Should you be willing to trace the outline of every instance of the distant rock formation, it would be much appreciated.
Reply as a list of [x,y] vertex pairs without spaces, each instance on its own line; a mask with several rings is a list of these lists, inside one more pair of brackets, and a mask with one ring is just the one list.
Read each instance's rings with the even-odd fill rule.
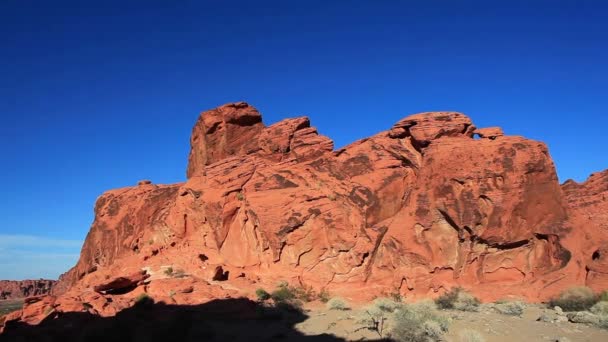
[[55,280],[38,279],[40,280],[24,280],[20,281],[0,280],[0,300],[24,298],[27,297],[49,294],[56,282]]
[[[273,288],[280,281],[329,291],[355,301],[396,292],[408,298],[434,297],[456,286],[464,287],[485,301],[512,296],[540,302],[573,285],[588,285],[598,291],[608,288],[607,172],[592,176],[587,182],[559,184],[552,159],[545,144],[516,136],[507,136],[497,127],[477,129],[465,114],[450,112],[419,113],[402,119],[390,129],[335,151],[332,140],[319,134],[306,117],[285,120],[266,127],[258,110],[244,102],[224,105],[201,114],[193,130],[186,182],[168,185],[140,182],[137,186],[108,191],[98,198],[95,208],[95,220],[86,239],[77,265],[61,277],[54,296],[38,302],[32,314],[15,314],[7,319],[36,323],[40,319],[38,306],[51,305],[56,312],[82,310],[83,305],[97,314],[108,316],[133,305],[135,297],[144,293],[166,303],[193,304],[224,297],[251,296],[257,287]],[[102,289],[120,290],[120,295],[94,290]]]

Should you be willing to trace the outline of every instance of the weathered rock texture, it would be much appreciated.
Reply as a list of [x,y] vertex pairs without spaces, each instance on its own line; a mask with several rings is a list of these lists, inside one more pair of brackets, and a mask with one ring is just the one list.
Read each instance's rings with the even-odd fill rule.
[[28,280],[18,281],[0,280],[0,300],[23,298],[31,296],[35,296],[49,294],[57,281],[51,280],[40,279],[38,280]]
[[[97,200],[94,221],[76,266],[62,277],[50,305],[57,311],[82,310],[82,305],[100,315],[111,315],[133,304],[134,297],[145,292],[157,299],[176,304],[200,303],[213,298],[252,294],[257,287],[272,288],[282,279],[361,301],[378,294],[399,292],[408,298],[435,296],[455,286],[464,286],[485,301],[514,296],[534,301],[544,300],[571,285],[586,284],[600,290],[608,288],[608,255],[606,233],[606,172],[580,185],[570,182],[561,187],[545,144],[515,136],[505,136],[499,128],[477,129],[465,114],[449,112],[421,113],[404,118],[388,130],[335,151],[331,140],[319,134],[306,117],[287,119],[266,128],[257,110],[246,103],[233,103],[202,113],[193,130],[186,183],[158,186],[145,181],[134,187],[108,191]],[[127,282],[125,293],[110,294],[93,291],[125,283],[143,269],[146,276]]]
[[592,174],[584,183],[579,184],[571,180],[565,182],[562,186],[572,217],[573,222],[576,222],[576,232],[569,237],[571,241],[570,248],[580,252],[580,260],[576,260],[585,267],[579,269],[585,280],[585,284],[597,291],[608,289],[608,170]]

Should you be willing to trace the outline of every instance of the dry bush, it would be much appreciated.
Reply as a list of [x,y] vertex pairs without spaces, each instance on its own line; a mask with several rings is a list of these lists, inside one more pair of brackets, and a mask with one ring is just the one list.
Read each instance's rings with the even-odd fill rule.
[[590,309],[593,305],[597,303],[597,298],[591,289],[587,287],[581,286],[579,287],[572,287],[561,292],[558,297],[551,299],[549,303],[549,307],[559,306],[562,310],[567,311],[582,311]]
[[426,303],[422,304],[403,305],[394,312],[391,333],[391,337],[397,341],[420,342],[438,341],[442,340],[442,336],[448,329],[449,323],[448,319],[443,316]]
[[479,311],[479,307],[480,301],[475,297],[463,289],[459,287],[454,287],[449,291],[438,297],[435,301],[439,309],[454,309],[464,311]]
[[608,302],[606,301],[600,301],[592,306],[589,310],[590,311],[595,314],[598,315],[604,316],[608,316]]
[[350,308],[349,304],[343,299],[338,297],[334,297],[329,300],[326,304],[327,308],[330,310],[349,310]]

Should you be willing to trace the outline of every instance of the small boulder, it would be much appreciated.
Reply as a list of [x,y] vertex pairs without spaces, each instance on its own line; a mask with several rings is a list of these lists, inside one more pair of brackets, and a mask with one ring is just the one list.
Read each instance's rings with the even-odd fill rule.
[[569,313],[567,315],[569,321],[575,323],[583,323],[597,325],[600,321],[600,317],[596,315],[589,312],[583,311],[579,312],[575,312]]

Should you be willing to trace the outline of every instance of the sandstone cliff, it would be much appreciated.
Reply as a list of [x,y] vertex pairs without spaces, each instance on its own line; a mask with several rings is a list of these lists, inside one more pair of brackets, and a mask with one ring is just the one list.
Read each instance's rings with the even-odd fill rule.
[[58,312],[82,309],[83,302],[97,314],[110,315],[132,305],[134,296],[146,292],[158,300],[180,304],[199,303],[213,298],[252,295],[256,287],[273,287],[281,279],[361,300],[377,294],[398,292],[409,298],[433,297],[455,286],[463,286],[486,301],[515,295],[533,301],[545,300],[571,284],[588,285],[599,291],[608,288],[607,173],[595,175],[583,184],[568,182],[560,187],[547,147],[543,143],[516,136],[505,136],[499,127],[477,129],[465,114],[450,112],[421,113],[404,118],[385,131],[335,151],[331,139],[319,134],[306,117],[288,119],[267,127],[255,108],[243,102],[227,105],[202,113],[193,130],[186,182],[163,186],[141,181],[137,186],[108,191],[97,199],[93,223],[76,266],[60,278],[55,296],[42,299],[27,311],[11,318],[37,323],[42,306],[51,306]]

